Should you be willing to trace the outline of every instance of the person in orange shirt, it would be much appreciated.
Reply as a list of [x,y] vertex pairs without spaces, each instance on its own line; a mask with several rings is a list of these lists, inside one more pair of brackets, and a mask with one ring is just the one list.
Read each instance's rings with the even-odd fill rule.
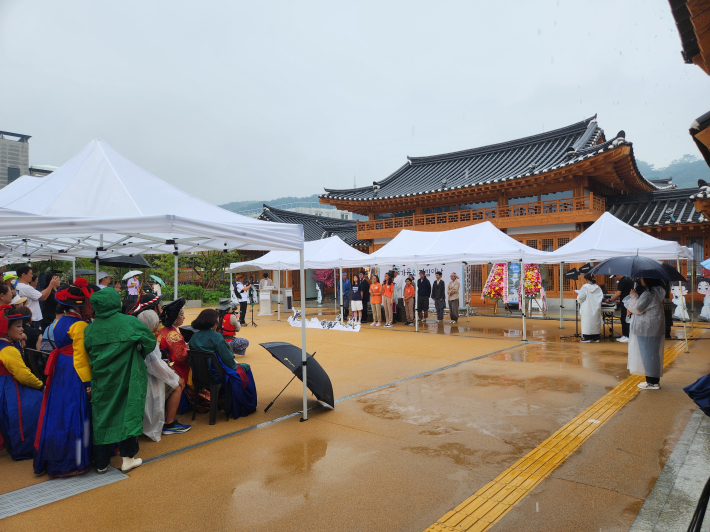
[[381,326],[382,296],[382,286],[377,275],[372,274],[369,290],[370,296],[370,302],[373,314],[373,321],[370,326]]
[[394,296],[395,288],[393,281],[393,275],[391,272],[387,272],[384,277],[383,288],[383,304],[386,322],[385,327],[393,327],[393,307],[392,305]]
[[403,296],[405,306],[406,316],[407,321],[405,325],[412,326],[414,325],[414,308],[415,288],[412,284],[412,280],[411,277],[407,277],[405,283],[405,287],[403,292]]

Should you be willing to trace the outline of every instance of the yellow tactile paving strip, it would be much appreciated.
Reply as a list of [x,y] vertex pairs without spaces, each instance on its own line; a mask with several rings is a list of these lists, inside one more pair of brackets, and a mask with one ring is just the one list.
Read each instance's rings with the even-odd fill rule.
[[[488,484],[443,516],[434,524],[427,528],[425,532],[483,532],[497,522],[591,436],[612,416],[633,398],[641,390],[636,386],[645,379],[641,376],[632,375],[578,415]],[[685,348],[685,341],[677,341],[664,350],[664,367],[668,366]],[[688,339],[694,339],[700,336],[703,331],[695,331]]]

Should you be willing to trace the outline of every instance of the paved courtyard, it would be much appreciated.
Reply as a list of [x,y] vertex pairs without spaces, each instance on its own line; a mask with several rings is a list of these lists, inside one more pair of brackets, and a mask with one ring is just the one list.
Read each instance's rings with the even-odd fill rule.
[[[690,343],[690,353],[684,353],[679,341],[666,342],[674,360],[666,369],[661,390],[635,393],[626,368],[626,345],[613,342],[582,344],[565,337],[574,335],[574,323],[536,320],[528,321],[528,344],[521,342],[519,319],[484,317],[461,318],[460,327],[431,323],[419,334],[401,324],[390,330],[365,326],[360,333],[308,329],[308,346],[331,377],[337,402],[335,410],[323,407],[311,396],[309,421],[301,424],[296,413],[301,406],[300,383],[292,383],[267,414],[262,411],[288,381],[290,373],[257,344],[269,341],[300,342],[300,330],[272,317],[256,319],[258,326],[241,330],[251,344],[243,360],[252,366],[259,397],[259,409],[249,417],[227,421],[220,411],[216,425],[208,426],[207,414],[178,418],[194,427],[188,434],[165,436],[158,444],[141,437],[139,456],[148,462],[122,479],[0,520],[2,530],[184,530],[312,531],[537,530],[629,530],[696,408],[681,389],[710,370],[704,336]],[[30,462],[12,462],[4,450],[0,455],[0,511],[5,511],[2,498],[31,485],[63,483],[33,476]],[[546,462],[532,474],[524,472],[538,459]]]

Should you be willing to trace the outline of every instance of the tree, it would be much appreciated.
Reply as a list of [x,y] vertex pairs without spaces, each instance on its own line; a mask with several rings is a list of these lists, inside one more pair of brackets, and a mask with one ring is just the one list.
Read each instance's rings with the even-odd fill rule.
[[332,288],[334,285],[334,273],[332,269],[315,269],[312,278],[317,282],[321,281],[326,288]]

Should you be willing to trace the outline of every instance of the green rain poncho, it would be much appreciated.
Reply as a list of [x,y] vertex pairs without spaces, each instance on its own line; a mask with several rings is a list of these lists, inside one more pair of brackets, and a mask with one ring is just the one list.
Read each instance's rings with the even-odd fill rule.
[[92,370],[91,391],[93,434],[95,444],[111,444],[142,434],[142,425],[147,387],[147,372],[144,358],[155,348],[156,339],[149,329],[135,317],[122,314],[120,296],[116,290],[105,289],[94,293],[90,301],[96,317],[95,321],[86,328],[84,341]]

